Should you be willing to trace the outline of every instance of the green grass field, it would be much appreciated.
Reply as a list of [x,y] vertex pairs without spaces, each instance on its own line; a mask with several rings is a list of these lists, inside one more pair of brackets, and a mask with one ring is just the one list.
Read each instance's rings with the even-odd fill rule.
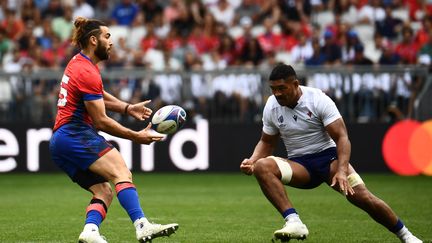
[[[145,213],[151,220],[162,223],[176,222],[180,224],[178,232],[169,238],[159,238],[153,242],[182,242],[186,243],[219,242],[235,243],[240,242],[271,242],[272,232],[283,225],[283,220],[262,194],[254,178],[239,174],[202,174],[135,174],[134,178]],[[69,181],[65,174],[0,174],[0,242],[75,242],[82,229],[86,206],[90,199],[90,194]],[[306,242],[398,242],[397,238],[381,226],[373,222],[367,215],[350,204],[339,194],[323,185],[313,190],[302,190],[286,188],[295,206],[311,232]],[[432,177],[402,177],[391,175],[361,175],[371,190],[378,196],[386,201],[398,214],[415,234],[427,242],[432,242]],[[115,198],[100,231],[113,243],[136,242],[133,228],[129,219]]]

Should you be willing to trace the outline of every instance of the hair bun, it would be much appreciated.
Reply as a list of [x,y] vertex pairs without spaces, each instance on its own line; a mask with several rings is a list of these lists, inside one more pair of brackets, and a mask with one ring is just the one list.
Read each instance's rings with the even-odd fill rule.
[[77,28],[81,26],[82,26],[87,23],[88,19],[84,17],[77,17],[74,22],[74,26]]

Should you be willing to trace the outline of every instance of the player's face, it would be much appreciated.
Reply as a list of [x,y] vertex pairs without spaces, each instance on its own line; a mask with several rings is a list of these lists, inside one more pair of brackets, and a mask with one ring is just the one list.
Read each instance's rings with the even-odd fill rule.
[[109,58],[109,54],[112,46],[112,42],[110,38],[111,34],[110,35],[108,27],[104,26],[102,26],[100,27],[102,32],[99,37],[98,40],[96,48],[94,52],[96,57],[100,59],[98,60],[106,60]]
[[299,88],[299,84],[298,80],[294,77],[292,77],[287,80],[279,79],[281,80],[270,81],[270,87],[273,94],[277,100],[278,103],[282,106],[287,106],[291,108],[294,108],[297,104],[297,102],[300,97],[301,93]]

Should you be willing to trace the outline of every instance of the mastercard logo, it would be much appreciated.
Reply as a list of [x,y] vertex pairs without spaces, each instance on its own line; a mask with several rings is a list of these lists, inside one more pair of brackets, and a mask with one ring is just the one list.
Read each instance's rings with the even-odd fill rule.
[[383,157],[385,162],[390,169],[397,174],[409,176],[422,174],[432,176],[432,120],[421,122],[413,120],[404,120],[393,125],[387,132],[384,137],[382,148]]

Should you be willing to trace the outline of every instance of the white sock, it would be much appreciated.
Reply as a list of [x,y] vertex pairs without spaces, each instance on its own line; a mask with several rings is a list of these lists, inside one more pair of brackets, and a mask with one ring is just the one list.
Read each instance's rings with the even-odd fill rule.
[[301,219],[300,219],[298,214],[296,213],[292,213],[285,217],[285,220],[286,222],[291,221],[297,221],[301,222]]
[[90,224],[85,224],[83,231],[99,231],[99,229],[97,225],[96,224],[88,223]]
[[399,237],[397,238],[401,238],[408,234],[412,234],[411,233],[408,229],[408,228],[404,226],[405,227],[401,228],[397,233],[396,231],[396,235]]

